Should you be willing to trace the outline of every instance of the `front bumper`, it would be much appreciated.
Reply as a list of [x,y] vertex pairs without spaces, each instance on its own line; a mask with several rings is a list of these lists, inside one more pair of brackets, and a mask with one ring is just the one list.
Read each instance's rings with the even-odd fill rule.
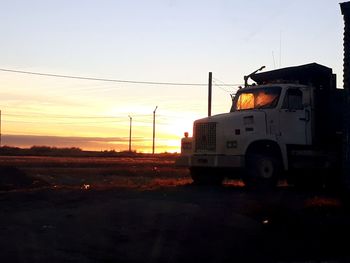
[[191,156],[181,156],[176,160],[175,165],[181,167],[210,167],[231,168],[240,168],[244,167],[245,163],[245,161],[244,156],[238,155],[193,155]]

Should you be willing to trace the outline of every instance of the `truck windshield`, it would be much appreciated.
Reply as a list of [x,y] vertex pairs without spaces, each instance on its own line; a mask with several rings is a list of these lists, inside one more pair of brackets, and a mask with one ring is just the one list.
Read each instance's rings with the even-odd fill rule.
[[265,109],[272,108],[276,107],[281,92],[281,88],[275,86],[273,87],[256,88],[248,89],[244,89],[240,90],[234,98],[231,110],[231,112],[236,111],[254,109]]

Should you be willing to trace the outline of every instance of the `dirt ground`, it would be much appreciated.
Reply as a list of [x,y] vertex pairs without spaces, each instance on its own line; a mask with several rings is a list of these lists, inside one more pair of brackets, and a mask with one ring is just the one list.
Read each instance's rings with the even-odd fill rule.
[[[350,262],[349,236],[350,232],[350,210],[347,197],[336,192],[297,190],[282,183],[276,190],[267,193],[247,190],[240,181],[226,181],[221,187],[193,186],[187,170],[173,167],[173,158],[58,158],[28,157],[0,157],[0,171],[5,186],[0,192],[0,234],[1,262]],[[20,184],[16,179],[30,178],[32,183]]]

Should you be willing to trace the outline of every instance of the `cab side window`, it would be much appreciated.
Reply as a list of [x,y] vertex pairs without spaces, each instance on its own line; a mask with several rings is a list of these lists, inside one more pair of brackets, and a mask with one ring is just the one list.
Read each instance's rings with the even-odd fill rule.
[[299,89],[290,89],[286,92],[282,107],[282,109],[297,110],[301,110],[303,109],[302,100],[302,91]]

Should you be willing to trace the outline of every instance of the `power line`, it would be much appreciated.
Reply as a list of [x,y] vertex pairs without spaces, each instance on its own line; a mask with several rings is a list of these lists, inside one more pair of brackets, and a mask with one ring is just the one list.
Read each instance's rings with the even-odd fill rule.
[[[127,123],[127,119],[125,117],[121,118],[109,118],[107,117],[108,120],[99,119],[95,121],[79,121],[81,120],[74,122],[66,122],[51,120],[42,120],[38,121],[35,119],[39,118],[43,118],[39,116],[23,115],[21,115],[20,118],[35,118],[34,121],[20,120],[16,119],[18,120],[9,119],[3,120],[4,122],[13,123],[42,124],[46,123],[47,124],[58,125],[62,124],[63,125],[78,125],[76,126],[87,124],[97,124],[95,125],[102,124],[124,123]],[[150,121],[148,121],[144,119],[136,119],[136,127],[140,124],[150,124]],[[167,122],[165,117],[163,117],[163,121],[158,122],[161,125],[167,125],[170,123],[168,122]],[[3,115],[11,118],[12,117],[19,117],[18,115],[6,114],[1,114]],[[68,117],[64,117],[63,119],[79,119],[75,117],[73,118]],[[86,119],[90,117],[85,118]]]
[[65,122],[56,122],[48,121],[50,122],[44,121],[31,121],[13,120],[3,120],[3,122],[10,123],[14,123],[33,124],[41,124],[60,125],[74,125],[76,126],[88,124],[92,124],[96,125],[100,124],[104,124],[108,123],[108,124],[125,122],[127,121],[113,121],[87,122],[69,122],[71,123]]
[[[54,118],[63,119],[121,119],[126,117],[124,116],[92,116],[66,115],[45,114],[37,113],[21,114],[11,113],[2,114],[5,115],[3,116],[16,117],[44,117],[51,118],[56,119]],[[144,117],[153,116],[150,114],[138,114],[140,115],[135,114],[134,116],[139,117]]]
[[[61,78],[65,78],[76,79],[94,81],[114,82],[121,83],[141,84],[150,85],[162,85],[183,86],[207,86],[207,84],[193,83],[184,83],[166,82],[144,81],[127,80],[113,79],[100,78],[92,77],[87,77],[68,75],[55,74],[38,72],[26,71],[8,69],[0,68],[0,71],[13,73],[34,75],[50,77]],[[222,84],[224,85],[219,85],[222,86],[238,86],[241,84]]]
[[230,93],[230,91],[223,88],[219,85],[217,83],[214,79],[213,82],[214,86],[218,87],[219,88],[225,92],[228,93]]
[[[127,116],[123,115],[109,116],[98,116],[76,115],[58,115],[54,114],[36,113],[31,112],[29,113],[5,113],[1,114],[4,116],[11,117],[27,118],[25,117],[36,118],[41,118],[62,119],[87,119],[106,120],[110,120],[111,123],[116,121],[117,120],[121,120],[125,121]],[[158,114],[159,117],[163,119],[182,119],[183,117],[184,116],[179,116],[163,114]],[[133,117],[142,118],[150,117],[153,115],[151,114],[133,114]]]
[[4,69],[0,68],[0,71],[10,72],[14,73],[27,74],[42,76],[52,77],[63,78],[79,79],[83,80],[102,81],[109,82],[128,83],[137,84],[158,85],[172,85],[181,86],[179,85],[188,86],[204,86],[207,84],[189,83],[181,83],[163,82],[143,81],[126,80],[112,79],[99,78],[91,77],[86,77],[67,75],[54,74],[46,73],[35,72],[25,71],[14,70],[8,69]]
[[3,114],[4,116],[15,117],[28,117],[41,118],[43,117],[57,119],[55,118],[62,119],[114,119],[118,117],[112,117],[94,116],[65,116],[42,114]]
[[[235,85],[227,84],[220,80],[221,79],[215,78],[214,77],[214,81],[215,85],[224,91],[228,93],[230,93],[232,92],[226,89],[222,88],[222,86],[227,86],[233,88],[232,86],[240,86],[243,84]],[[221,84],[217,84],[216,80],[217,81],[223,83]]]
[[[123,127],[126,128],[127,122],[128,121],[117,121],[111,122],[113,121],[107,122],[77,122],[73,123],[63,122],[56,122],[36,121],[26,121],[6,120],[2,120],[3,123],[7,123],[26,124],[36,124],[40,125],[45,124],[49,124],[54,126],[57,125],[68,125],[73,127],[85,126],[94,127],[96,128],[101,126],[102,125],[120,123],[124,123]],[[142,121],[136,121],[136,123],[132,125],[135,127],[151,127],[151,126],[150,122]],[[170,124],[162,122],[160,122],[156,125],[163,126],[167,126]]]

